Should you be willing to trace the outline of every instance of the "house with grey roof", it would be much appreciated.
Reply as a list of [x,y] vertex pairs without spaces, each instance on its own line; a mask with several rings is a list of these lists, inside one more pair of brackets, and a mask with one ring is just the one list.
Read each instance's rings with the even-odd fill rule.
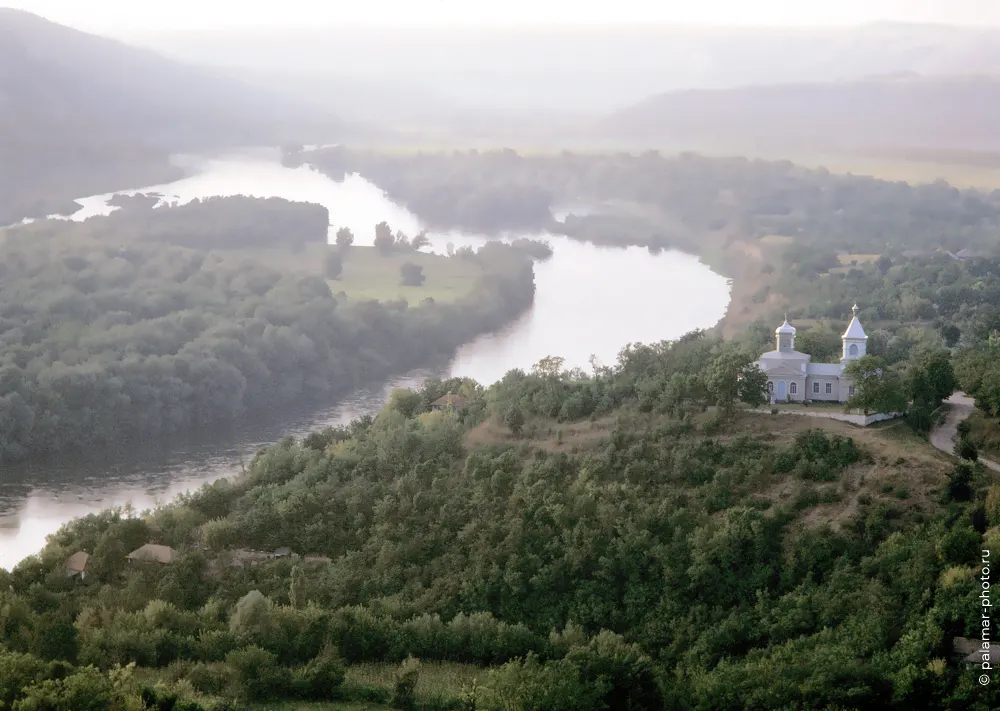
[[134,562],[154,562],[164,564],[169,563],[176,559],[178,555],[177,551],[166,545],[148,543],[125,556],[130,560]]
[[795,338],[797,330],[786,320],[775,330],[776,350],[763,353],[757,364],[767,377],[767,387],[772,403],[789,401],[802,402],[806,401],[845,402],[855,393],[851,379],[843,374],[847,365],[865,355],[868,338],[857,316],[858,308],[856,304],[852,308],[853,317],[842,336],[842,356],[839,363],[811,363],[811,355],[795,351]]
[[88,572],[87,568],[90,555],[84,551],[78,551],[67,558],[64,564],[65,572],[68,577],[79,577],[80,580],[85,580]]

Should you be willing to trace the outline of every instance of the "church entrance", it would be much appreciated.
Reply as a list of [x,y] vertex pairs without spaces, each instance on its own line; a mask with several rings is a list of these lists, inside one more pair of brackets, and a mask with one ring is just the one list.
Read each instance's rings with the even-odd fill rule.
[[786,400],[787,396],[786,384],[785,381],[779,381],[777,384],[776,398],[778,401],[782,401]]

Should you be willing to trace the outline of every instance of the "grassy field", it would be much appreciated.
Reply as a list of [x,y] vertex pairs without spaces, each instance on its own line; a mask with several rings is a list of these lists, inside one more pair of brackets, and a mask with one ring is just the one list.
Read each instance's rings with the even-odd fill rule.
[[[348,248],[344,257],[342,273],[338,279],[329,280],[331,290],[335,295],[344,292],[349,299],[366,300],[371,299],[383,301],[404,300],[414,306],[428,297],[440,302],[456,301],[471,292],[476,281],[482,273],[482,268],[477,264],[468,260],[418,252],[396,252],[384,257],[371,247],[355,247]],[[417,287],[400,285],[400,267],[407,262],[412,262],[422,267],[425,278],[424,285]]]
[[652,149],[668,155],[689,151],[708,155],[731,156],[739,155],[766,160],[786,160],[810,168],[824,168],[833,173],[871,176],[885,180],[915,183],[930,183],[942,178],[958,188],[1000,189],[1000,173],[995,154],[984,152],[951,153],[916,150],[889,155],[878,155],[873,152],[836,152],[796,150],[761,150],[752,146],[719,146],[641,145],[584,135],[572,130],[556,133],[519,132],[493,138],[456,136],[454,132],[435,134],[417,132],[409,136],[402,136],[390,142],[370,143],[362,147],[389,153],[406,155],[422,151],[483,150],[513,148],[523,155],[554,155],[566,150],[581,154],[613,153],[621,151],[638,153]]
[[[476,666],[456,663],[421,661],[418,683],[416,689],[418,699],[425,700],[437,697],[442,698],[457,698],[475,682],[483,684],[487,670]],[[380,686],[392,690],[399,665],[395,664],[372,663],[355,665],[348,668],[346,682],[372,686]]]
[[[438,302],[453,302],[470,293],[484,269],[478,264],[469,260],[413,251],[400,251],[383,256],[370,246],[351,246],[344,255],[342,273],[338,279],[327,279],[333,295],[345,294],[348,299],[389,301],[404,300],[415,306],[425,299],[432,298]],[[325,254],[334,247],[314,246],[295,253],[283,250],[245,250],[246,257],[283,271],[312,275],[323,274]],[[422,266],[425,278],[424,285],[417,287],[400,285],[400,268],[406,261]]]
[[254,705],[248,707],[254,711],[388,711],[391,707],[386,705],[382,705],[359,702],[293,702],[279,702]]

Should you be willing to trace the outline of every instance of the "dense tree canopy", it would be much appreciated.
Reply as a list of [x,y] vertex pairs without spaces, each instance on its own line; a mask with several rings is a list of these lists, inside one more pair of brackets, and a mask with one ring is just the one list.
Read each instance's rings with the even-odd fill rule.
[[[835,267],[836,255],[828,250],[881,254],[891,249],[993,248],[1000,221],[1000,194],[957,189],[943,182],[915,185],[804,168],[789,162],[707,157],[690,154],[667,157],[652,151],[641,155],[571,153],[522,155],[512,150],[398,154],[336,147],[307,152],[298,157],[335,176],[351,171],[370,179],[431,225],[495,231],[528,227],[562,229],[552,218],[552,209],[571,203],[603,208],[595,214],[578,215],[562,225],[569,234],[603,242],[686,248],[702,253],[701,240],[708,236],[722,242],[736,234],[754,241],[772,235],[793,236],[801,252]],[[623,203],[640,209],[622,209]]]
[[[240,414],[302,397],[342,392],[372,378],[444,356],[476,334],[499,326],[530,305],[534,290],[531,260],[516,250],[492,243],[481,250],[484,273],[472,295],[452,304],[401,305],[335,300],[323,276],[323,260],[299,270],[268,266],[291,246],[326,234],[326,211],[285,201],[213,200],[182,208],[130,209],[78,225],[54,222],[9,231],[0,245],[0,279],[4,286],[0,309],[0,459],[110,441],[134,434],[155,435],[231,419]],[[279,247],[265,253],[231,248],[260,245],[265,232],[244,231],[242,218],[230,229],[228,219],[247,210],[266,220]],[[204,234],[207,242],[230,248],[212,252],[155,243],[150,234],[172,241],[175,235]],[[288,219],[287,232],[277,227]]]
[[[722,363],[741,363],[720,340],[696,332],[674,343],[628,346],[614,366],[566,373],[553,358],[528,373],[514,370],[487,390],[469,380],[430,381],[419,392],[396,391],[379,416],[271,446],[256,457],[246,477],[217,483],[139,519],[114,511],[74,521],[54,536],[45,551],[0,581],[2,663],[29,679],[48,679],[48,659],[77,665],[72,678],[118,694],[109,680],[117,664],[135,663],[178,692],[233,699],[308,698],[320,675],[352,698],[380,698],[343,682],[343,664],[418,659],[490,665],[471,708],[672,709],[992,709],[998,697],[949,658],[952,637],[976,635],[980,623],[972,565],[978,560],[983,476],[973,467],[959,470],[914,450],[899,458],[899,430],[856,439],[826,428],[784,432],[767,414],[705,419]],[[128,565],[124,553],[150,540],[181,551],[170,565]],[[96,561],[86,582],[75,584],[62,571],[63,560],[75,550],[88,550]],[[257,566],[240,565],[237,550],[279,548],[327,558],[263,559]],[[419,666],[410,661],[396,675],[396,701],[404,700]],[[523,434],[513,438],[500,422],[514,406],[523,413]],[[429,405],[448,391],[467,399],[462,408],[432,411]],[[973,502],[953,501],[949,476],[965,485]],[[880,471],[879,479],[858,485],[851,471]],[[911,487],[906,496],[890,495],[886,480]],[[27,693],[16,685],[3,692],[14,698]]]

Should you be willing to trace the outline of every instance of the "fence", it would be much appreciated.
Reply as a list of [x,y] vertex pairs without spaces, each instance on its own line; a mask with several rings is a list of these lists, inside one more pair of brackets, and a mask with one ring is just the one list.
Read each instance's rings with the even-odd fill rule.
[[[793,415],[838,420],[864,427],[879,422],[898,418],[904,416],[903,412],[864,415],[823,411],[811,411],[804,409],[789,410],[778,407],[776,415]],[[753,412],[772,414],[772,410],[762,409],[757,409]]]

